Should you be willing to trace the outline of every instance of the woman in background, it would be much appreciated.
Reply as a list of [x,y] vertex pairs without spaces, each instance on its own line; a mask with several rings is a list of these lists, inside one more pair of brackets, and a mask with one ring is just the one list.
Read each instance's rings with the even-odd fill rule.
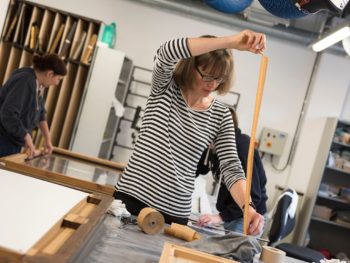
[[45,154],[52,152],[53,147],[51,142],[49,129],[46,119],[46,112],[44,106],[44,90],[52,85],[58,85],[60,81],[67,73],[65,62],[55,54],[49,54],[44,56],[34,55],[33,60],[33,66],[16,69],[5,83],[0,90],[0,157],[21,152],[23,145],[29,158],[33,158],[37,153],[31,135],[33,129],[38,126],[43,134],[45,140],[44,149]]
[[[217,199],[216,207],[220,214],[205,214],[201,216],[198,221],[199,225],[219,224],[223,223],[225,229],[236,232],[243,233],[243,213],[241,209],[234,200],[225,185],[221,184],[220,187]],[[266,184],[267,180],[264,168],[261,160],[258,151],[254,150],[253,166],[251,191],[252,203],[258,213],[264,215],[267,211],[266,203],[267,199],[266,190]],[[242,133],[238,125],[238,119],[235,111],[231,107],[230,110],[235,130],[235,137],[238,156],[246,173],[248,155],[250,142],[250,137],[247,135]],[[219,181],[220,174],[219,160],[213,149],[208,148],[202,155],[201,159],[198,164],[197,171],[197,175],[202,174],[206,174],[211,170],[214,177]]]

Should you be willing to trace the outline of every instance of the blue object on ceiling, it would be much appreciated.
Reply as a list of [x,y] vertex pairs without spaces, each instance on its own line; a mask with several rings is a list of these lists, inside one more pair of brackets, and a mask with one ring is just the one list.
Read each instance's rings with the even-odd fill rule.
[[205,3],[211,7],[215,9],[224,13],[229,13],[229,14],[242,12],[245,9],[249,6],[250,6],[253,1],[254,0],[204,0]]
[[267,11],[276,16],[287,19],[293,19],[302,17],[306,16],[309,12],[304,12],[298,9],[296,5],[294,0],[259,0],[260,3]]

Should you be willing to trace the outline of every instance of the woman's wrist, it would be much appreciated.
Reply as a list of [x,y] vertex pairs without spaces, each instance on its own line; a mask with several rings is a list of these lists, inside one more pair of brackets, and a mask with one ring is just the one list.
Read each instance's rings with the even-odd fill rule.
[[[252,201],[250,201],[249,204],[249,206],[253,208],[255,211],[256,209],[256,207]],[[243,204],[241,208],[242,212],[244,212],[245,206],[245,204]]]

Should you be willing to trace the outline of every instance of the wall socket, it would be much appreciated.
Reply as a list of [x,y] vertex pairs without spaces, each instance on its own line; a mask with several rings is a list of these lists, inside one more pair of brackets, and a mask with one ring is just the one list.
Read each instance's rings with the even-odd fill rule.
[[287,138],[288,134],[284,132],[279,131],[268,128],[263,128],[260,139],[259,147],[258,151],[278,156],[282,155]]

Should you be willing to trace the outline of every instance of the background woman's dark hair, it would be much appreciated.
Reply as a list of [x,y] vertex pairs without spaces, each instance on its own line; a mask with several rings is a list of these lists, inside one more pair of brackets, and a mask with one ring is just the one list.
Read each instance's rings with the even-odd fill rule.
[[59,75],[64,76],[67,74],[66,64],[65,63],[61,58],[54,54],[50,54],[42,56],[38,56],[37,54],[33,56],[33,62],[34,70],[40,71],[44,71],[51,70],[53,71],[55,75]]
[[238,123],[238,118],[236,112],[233,108],[229,107],[230,112],[232,117],[235,129],[238,129],[239,128]]

